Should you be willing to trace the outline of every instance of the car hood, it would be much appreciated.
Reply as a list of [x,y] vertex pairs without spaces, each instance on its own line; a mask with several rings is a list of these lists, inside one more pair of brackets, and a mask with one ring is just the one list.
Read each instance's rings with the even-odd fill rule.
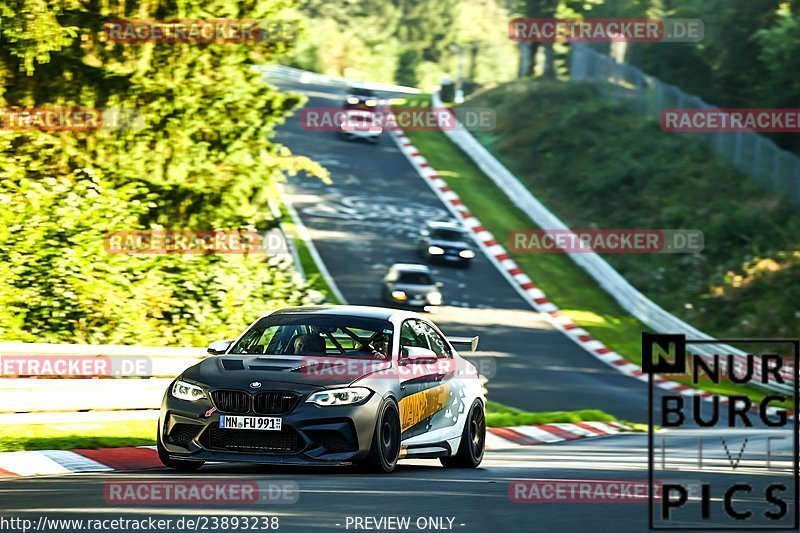
[[349,358],[341,358],[333,356],[272,356],[250,355],[223,355],[209,357],[184,371],[183,378],[214,388],[239,389],[248,390],[251,382],[260,381],[263,389],[270,383],[284,383],[328,388],[345,386],[369,374],[390,368],[393,364],[389,361]]
[[430,245],[437,246],[444,248],[471,249],[471,246],[466,242],[462,241],[442,240],[432,239],[430,241]]
[[439,292],[439,288],[434,285],[410,284],[411,283],[394,282],[393,287],[397,290],[401,290],[412,293],[417,294],[425,294],[433,292]]

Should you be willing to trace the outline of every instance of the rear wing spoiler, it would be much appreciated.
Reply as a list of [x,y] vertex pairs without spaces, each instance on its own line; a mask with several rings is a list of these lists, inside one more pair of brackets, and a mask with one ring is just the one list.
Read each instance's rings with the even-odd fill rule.
[[477,351],[478,344],[479,340],[479,336],[472,337],[447,337],[447,339],[451,344],[456,345],[470,345],[472,353],[473,352]]

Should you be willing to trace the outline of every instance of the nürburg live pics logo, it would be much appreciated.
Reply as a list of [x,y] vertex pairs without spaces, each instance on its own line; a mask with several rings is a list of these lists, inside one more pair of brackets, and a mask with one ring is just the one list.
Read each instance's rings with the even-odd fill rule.
[[[800,467],[798,455],[798,423],[794,413],[798,397],[798,339],[726,339],[690,340],[681,334],[642,333],[642,367],[648,378],[649,412],[648,455],[649,485],[649,526],[651,530],[729,531],[736,530],[798,530],[799,520]],[[659,498],[654,497],[654,486],[660,487]],[[692,484],[681,480],[692,479]]]

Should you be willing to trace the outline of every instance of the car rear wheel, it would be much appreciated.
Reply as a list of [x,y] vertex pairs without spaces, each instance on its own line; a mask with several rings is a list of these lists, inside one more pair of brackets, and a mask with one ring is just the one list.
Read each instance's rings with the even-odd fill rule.
[[160,428],[157,437],[157,450],[158,456],[163,465],[169,468],[184,472],[196,471],[197,470],[204,465],[204,461],[198,461],[178,460],[170,458],[169,454],[163,445]]
[[439,458],[444,467],[453,468],[476,468],[482,461],[484,453],[486,428],[485,415],[483,405],[480,400],[476,399],[471,408],[463,429],[462,435],[459,447],[455,455],[448,457]]
[[377,473],[391,473],[395,468],[399,458],[401,434],[399,414],[396,403],[392,400],[385,400],[380,409],[368,456],[357,466],[367,471]]

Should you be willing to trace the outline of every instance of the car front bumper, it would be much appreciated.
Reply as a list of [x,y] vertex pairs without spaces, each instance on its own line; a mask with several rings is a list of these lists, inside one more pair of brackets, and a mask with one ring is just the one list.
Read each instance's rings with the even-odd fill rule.
[[351,138],[356,138],[372,140],[378,139],[381,135],[383,131],[377,132],[373,132],[362,130],[355,129],[353,130],[346,130],[340,129],[339,132],[342,135]]
[[469,257],[462,257],[456,252],[447,252],[444,254],[430,254],[427,250],[424,252],[427,259],[432,262],[443,264],[469,264],[473,260],[475,256]]
[[[173,398],[167,394],[162,405],[159,423],[159,434],[164,448],[172,459],[273,464],[348,464],[367,456],[375,429],[377,414],[382,398],[374,392],[367,401],[359,405],[322,407],[305,402],[305,394],[293,410],[283,415],[259,415],[252,413],[207,413],[212,406],[209,400],[201,400],[194,403]],[[283,428],[279,431],[232,429],[219,428],[221,414],[237,416],[280,416]]]

